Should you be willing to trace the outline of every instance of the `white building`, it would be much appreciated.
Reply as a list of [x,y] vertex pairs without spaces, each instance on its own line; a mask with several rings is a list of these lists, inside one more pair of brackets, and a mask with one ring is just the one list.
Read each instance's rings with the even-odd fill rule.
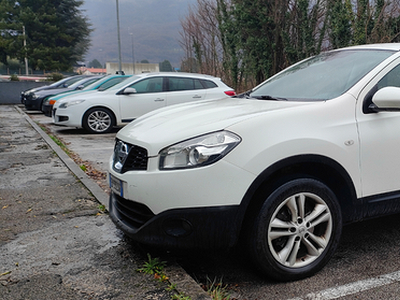
[[[159,72],[159,64],[145,63],[135,63],[134,66],[134,70],[133,67],[133,63],[122,63],[121,68],[122,66],[122,70],[126,75],[135,74],[154,72]],[[117,63],[111,62],[107,62],[106,65],[106,73],[109,74],[116,74],[116,73],[119,69],[119,64]]]

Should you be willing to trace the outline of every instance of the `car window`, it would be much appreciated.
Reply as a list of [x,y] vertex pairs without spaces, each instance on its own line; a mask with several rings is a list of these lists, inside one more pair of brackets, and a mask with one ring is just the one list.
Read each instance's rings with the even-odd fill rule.
[[105,82],[98,87],[98,91],[99,90],[103,91],[121,82],[127,78],[125,77],[115,77],[117,78],[113,78]]
[[56,85],[59,87],[65,86],[67,86],[65,87],[70,86],[75,83],[83,79],[81,76],[73,76],[64,81],[61,85]]
[[383,77],[378,83],[378,90],[384,87],[392,86],[395,87],[400,87],[400,65],[398,65]]
[[155,77],[157,78],[153,78],[145,79],[139,82],[137,82],[130,86],[131,87],[136,89],[137,93],[147,93],[160,92],[164,89],[162,88],[163,82],[163,78],[161,77]]
[[199,79],[186,78],[180,77],[169,77],[168,80],[168,91],[180,91],[187,90],[204,89],[204,87]]
[[212,81],[208,80],[201,80],[201,82],[205,88],[214,88],[218,87],[217,84]]
[[89,85],[94,82],[99,80],[99,78],[94,78],[92,79],[91,79],[81,84],[82,85],[85,87]]

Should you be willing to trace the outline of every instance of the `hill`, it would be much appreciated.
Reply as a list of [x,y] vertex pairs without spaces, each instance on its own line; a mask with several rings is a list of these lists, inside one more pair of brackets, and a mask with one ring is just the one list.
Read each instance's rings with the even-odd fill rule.
[[[132,62],[132,44],[133,46],[133,57],[136,62],[146,59],[151,63],[156,63],[164,61],[165,59],[169,60],[174,67],[179,67],[182,58],[184,54],[179,42],[179,33],[181,29],[180,20],[185,17],[190,5],[196,3],[196,0],[119,0],[120,29],[121,43],[121,54],[123,62]],[[88,62],[97,59],[103,64],[107,61],[118,62],[118,48],[116,6],[116,0],[86,0],[82,8],[92,24],[93,31],[91,35],[92,45],[87,53],[85,61]]]

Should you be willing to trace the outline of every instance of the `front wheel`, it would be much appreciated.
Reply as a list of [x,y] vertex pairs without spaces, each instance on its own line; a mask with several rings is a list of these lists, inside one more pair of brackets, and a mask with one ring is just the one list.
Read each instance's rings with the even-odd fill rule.
[[269,195],[263,204],[251,228],[248,236],[251,256],[261,271],[271,278],[282,281],[296,280],[310,276],[319,271],[327,263],[334,253],[339,243],[342,227],[342,221],[340,209],[335,195],[327,186],[316,180],[304,178],[294,180],[282,185]]
[[82,126],[84,129],[92,133],[105,133],[110,132],[115,125],[114,115],[108,109],[102,108],[94,108],[87,111],[83,117]]

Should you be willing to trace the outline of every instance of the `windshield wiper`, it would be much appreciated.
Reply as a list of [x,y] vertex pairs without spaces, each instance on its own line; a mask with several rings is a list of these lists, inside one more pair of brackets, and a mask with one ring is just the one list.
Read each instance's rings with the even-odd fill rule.
[[250,98],[250,93],[253,91],[251,90],[248,91],[232,97],[235,98],[243,98],[250,99],[251,97]]
[[272,100],[279,101],[284,100],[282,101],[287,101],[287,99],[285,98],[279,97],[275,97],[268,95],[261,95],[259,96],[252,96],[252,98],[254,98],[262,100]]

